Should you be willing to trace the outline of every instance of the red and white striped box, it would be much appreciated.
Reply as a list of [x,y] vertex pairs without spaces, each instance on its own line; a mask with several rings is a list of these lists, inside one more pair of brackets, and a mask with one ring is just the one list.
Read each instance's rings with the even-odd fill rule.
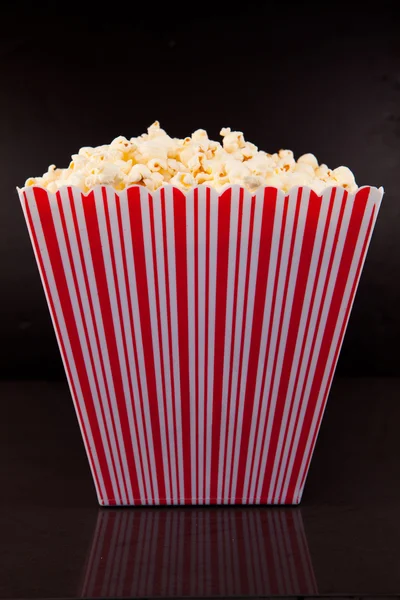
[[321,197],[307,188],[294,188],[287,194],[267,186],[253,195],[240,186],[230,186],[221,193],[202,185],[185,194],[169,185],[153,193],[137,185],[120,192],[101,185],[86,195],[75,187],[65,187],[54,195],[39,187],[23,188],[19,193],[48,302],[100,503],[104,505],[203,504],[299,504],[359,278],[384,190],[366,186],[351,195],[342,188],[328,188]]

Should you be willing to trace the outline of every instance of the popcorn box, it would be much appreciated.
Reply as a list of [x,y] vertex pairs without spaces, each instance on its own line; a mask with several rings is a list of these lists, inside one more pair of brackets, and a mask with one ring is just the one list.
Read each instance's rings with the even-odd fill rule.
[[99,510],[95,532],[83,576],[79,597],[94,598],[214,597],[248,597],[317,595],[318,589],[299,508],[270,510],[266,508],[245,507],[233,509],[224,507],[211,510],[196,508],[176,510],[169,508],[154,511],[150,508],[139,508],[133,511]]
[[215,504],[299,504],[354,297],[384,190],[365,186],[352,195],[342,188],[327,188],[321,197],[306,187],[292,188],[288,194],[271,187],[261,188],[254,194],[235,184],[220,192],[203,185],[185,193],[169,185],[152,192],[138,185],[119,192],[103,185],[84,195],[79,188],[63,187],[55,195],[38,186],[18,190],[46,295],[97,492],[100,505]]

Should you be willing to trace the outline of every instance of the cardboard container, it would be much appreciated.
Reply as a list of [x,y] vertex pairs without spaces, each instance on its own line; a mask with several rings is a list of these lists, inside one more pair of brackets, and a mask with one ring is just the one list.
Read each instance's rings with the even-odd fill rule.
[[121,192],[99,186],[85,196],[78,188],[66,187],[54,195],[39,187],[23,188],[19,193],[48,302],[99,499],[101,505],[242,503],[293,504],[299,503],[361,271],[384,190],[364,186],[353,195],[340,188],[328,188],[321,197],[306,188],[293,188],[288,195],[274,188],[261,188],[254,196],[239,186],[230,186],[221,193],[202,185],[186,194],[168,185],[153,193],[137,185]]
[[157,510],[146,508],[124,511],[112,509],[99,511],[92,543],[83,575],[79,596],[83,598],[163,598],[172,597],[185,598],[230,597],[311,596],[319,594],[301,515],[299,508],[270,509],[253,507],[231,508],[224,507],[210,511],[197,508],[176,510],[169,508]]

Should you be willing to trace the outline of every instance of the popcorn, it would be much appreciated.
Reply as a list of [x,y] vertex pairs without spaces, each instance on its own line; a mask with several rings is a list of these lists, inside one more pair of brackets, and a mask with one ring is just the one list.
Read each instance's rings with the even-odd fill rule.
[[180,188],[185,190],[189,189],[195,185],[195,180],[191,174],[190,173],[186,173],[178,172],[175,176],[171,178],[170,183],[172,185],[174,185]]
[[355,179],[353,174],[346,166],[341,166],[333,170],[333,176],[340,185],[347,188],[353,188],[355,184]]
[[308,153],[299,157],[298,161],[297,162],[301,164],[305,164],[310,165],[315,170],[318,166],[318,162],[316,158],[313,154],[309,153]]
[[231,132],[230,128],[224,128],[220,130],[220,134],[223,138],[223,147],[225,151],[229,153],[233,153],[240,149],[245,147],[244,137],[242,132]]
[[273,154],[258,150],[257,146],[245,140],[242,132],[221,128],[222,143],[210,140],[205,129],[198,129],[191,136],[182,139],[169,137],[157,120],[148,128],[147,132],[136,138],[116,137],[110,144],[96,147],[82,147],[77,154],[72,155],[72,160],[68,168],[59,169],[52,165],[42,177],[30,178],[26,181],[25,186],[39,185],[54,193],[64,186],[75,186],[87,192],[97,185],[112,185],[117,191],[133,185],[141,185],[152,191],[170,183],[185,191],[197,185],[207,184],[219,190],[229,184],[241,184],[253,193],[262,186],[272,186],[287,191],[296,186],[308,186],[320,195],[328,186],[340,186],[352,192],[358,189],[352,172],[342,165],[331,171],[325,163],[320,165],[313,154],[304,154],[296,161],[291,150],[283,149]]

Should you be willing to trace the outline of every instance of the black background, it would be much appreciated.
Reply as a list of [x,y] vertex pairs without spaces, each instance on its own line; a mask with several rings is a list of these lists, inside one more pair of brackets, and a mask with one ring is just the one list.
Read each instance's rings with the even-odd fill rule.
[[333,168],[343,163],[353,169],[358,183],[385,187],[384,200],[353,309],[338,368],[341,375],[400,375],[400,31],[395,2],[363,3],[286,3],[189,3],[184,4],[124,3],[15,3],[0,8],[0,178],[0,378],[64,378],[61,361],[15,187],[23,185],[26,178],[44,173],[50,163],[67,167],[70,155],[82,146],[109,143],[116,135],[139,136],[156,118],[171,135],[183,137],[201,126],[215,139],[223,125],[244,131],[246,138],[268,152],[290,147],[297,155],[309,151]]

